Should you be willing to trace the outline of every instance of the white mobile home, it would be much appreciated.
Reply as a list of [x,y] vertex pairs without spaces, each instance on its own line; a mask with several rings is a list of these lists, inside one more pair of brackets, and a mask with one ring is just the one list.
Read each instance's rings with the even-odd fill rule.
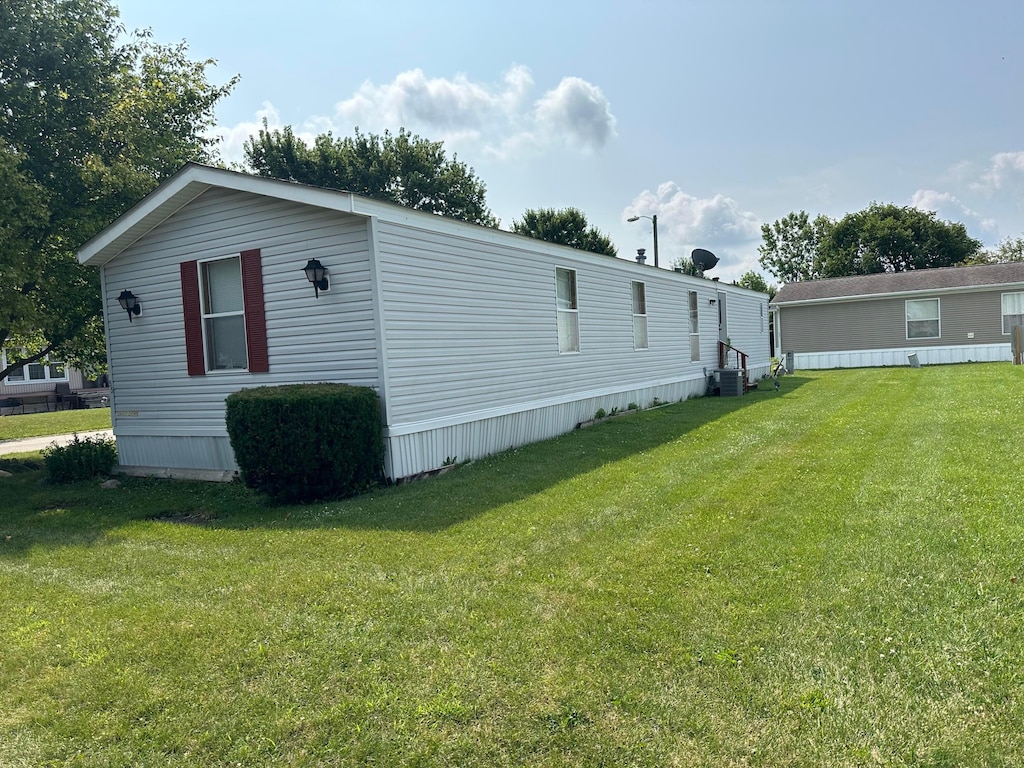
[[[344,193],[189,164],[80,250],[81,262],[101,267],[112,391],[113,420],[121,465],[131,471],[194,474],[234,472],[236,466],[224,423],[225,397],[245,387],[327,381],[374,387],[382,398],[387,474],[396,479],[437,468],[449,458],[470,459],[567,432],[599,410],[677,400],[705,392],[707,374],[717,366],[720,325],[727,327],[732,346],[748,353],[746,377],[751,381],[770,370],[766,295],[736,287],[561,246]],[[326,285],[313,289],[303,270],[313,259],[327,269]],[[128,293],[138,300],[140,314],[126,312],[117,301]]]

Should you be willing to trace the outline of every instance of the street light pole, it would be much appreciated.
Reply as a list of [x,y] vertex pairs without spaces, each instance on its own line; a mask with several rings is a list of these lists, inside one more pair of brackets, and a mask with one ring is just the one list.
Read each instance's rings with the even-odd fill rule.
[[642,218],[647,218],[652,221],[653,229],[654,262],[655,267],[659,267],[658,235],[657,213],[651,216],[643,215],[636,215],[627,219],[627,222],[635,222]]

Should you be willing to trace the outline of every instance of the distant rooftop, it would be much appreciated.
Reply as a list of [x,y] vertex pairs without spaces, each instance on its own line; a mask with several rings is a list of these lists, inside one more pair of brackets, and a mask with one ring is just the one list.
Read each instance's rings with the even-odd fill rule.
[[823,279],[789,283],[779,289],[771,303],[780,304],[832,299],[876,296],[895,293],[922,292],[963,288],[972,288],[1019,283],[1024,284],[1024,262],[1011,262],[997,264],[927,269]]

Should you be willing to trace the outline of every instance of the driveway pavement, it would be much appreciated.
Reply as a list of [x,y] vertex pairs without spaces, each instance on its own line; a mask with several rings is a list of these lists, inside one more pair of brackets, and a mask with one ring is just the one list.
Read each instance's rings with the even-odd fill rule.
[[[30,452],[43,450],[52,444],[64,445],[73,441],[74,434],[65,434],[12,440],[0,441],[0,456],[18,453]],[[111,429],[76,433],[81,438],[103,436],[113,438],[113,433]]]

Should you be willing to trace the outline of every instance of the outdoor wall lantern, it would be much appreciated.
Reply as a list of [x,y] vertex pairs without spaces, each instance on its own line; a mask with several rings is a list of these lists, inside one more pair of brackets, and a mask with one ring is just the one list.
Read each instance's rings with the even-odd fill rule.
[[710,305],[715,305],[716,303],[716,299],[712,298],[708,300]]
[[137,316],[141,314],[141,307],[136,296],[130,290],[124,289],[118,297],[118,301],[120,305],[128,314],[130,323],[133,315]]
[[303,269],[307,279],[314,287],[315,291],[315,296],[317,299],[320,290],[328,291],[329,283],[327,276],[327,270],[318,259],[310,259],[307,264]]

